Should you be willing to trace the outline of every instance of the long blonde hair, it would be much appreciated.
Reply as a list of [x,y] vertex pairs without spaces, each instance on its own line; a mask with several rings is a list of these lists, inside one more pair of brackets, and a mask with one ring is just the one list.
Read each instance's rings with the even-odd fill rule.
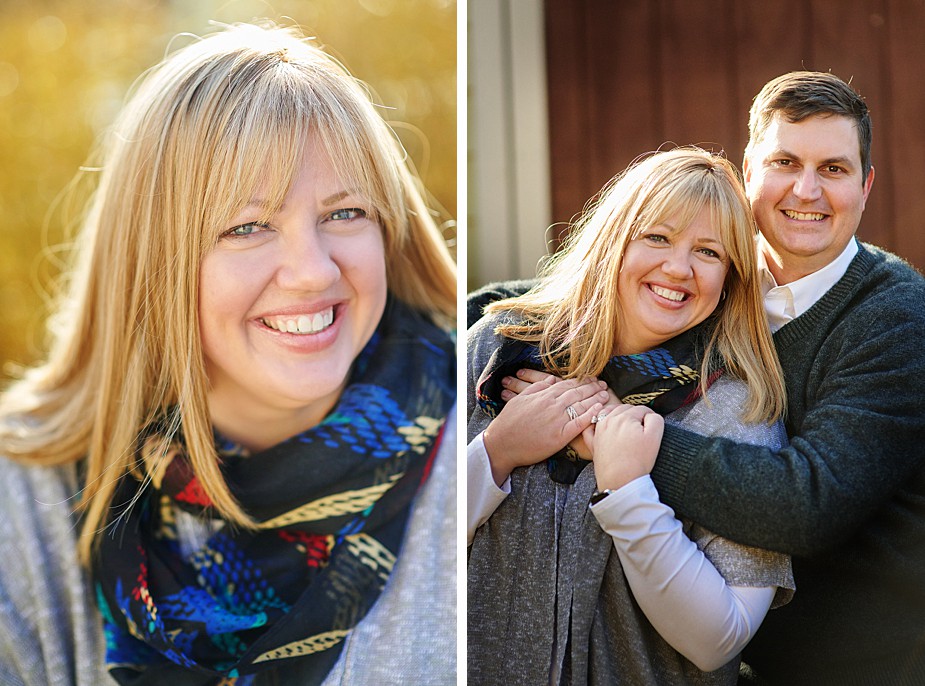
[[589,205],[573,226],[561,250],[544,265],[539,284],[525,295],[491,304],[486,311],[514,311],[520,321],[499,325],[498,334],[537,344],[546,369],[566,378],[599,375],[617,347],[623,322],[618,295],[618,281],[628,243],[649,228],[673,219],[676,230],[682,230],[706,208],[731,261],[724,285],[726,296],[716,311],[716,326],[704,352],[700,379],[703,391],[717,357],[728,372],[748,383],[749,398],[743,417],[749,421],[773,421],[784,414],[785,394],[781,371],[765,315],[757,275],[755,237],[757,231],[737,170],[725,158],[691,146],[650,154],[613,179]]
[[[260,190],[269,216],[277,211],[289,189],[310,133],[322,146],[338,170],[370,201],[384,235],[389,292],[444,324],[454,319],[456,306],[455,266],[393,132],[376,112],[367,91],[340,64],[291,30],[273,26],[235,25],[197,41],[171,55],[142,78],[103,145],[102,171],[77,243],[77,258],[55,316],[49,322],[52,344],[46,362],[28,371],[0,399],[0,450],[11,458],[51,466],[86,458],[86,481],[80,503],[83,515],[80,557],[86,563],[107,520],[116,483],[129,472],[154,480],[171,436],[182,428],[192,468],[219,514],[232,524],[248,527],[253,523],[232,496],[219,471],[206,399],[207,383],[199,332],[198,299],[200,262],[228,221]],[[139,436],[156,421],[167,425],[167,437],[138,450]]]

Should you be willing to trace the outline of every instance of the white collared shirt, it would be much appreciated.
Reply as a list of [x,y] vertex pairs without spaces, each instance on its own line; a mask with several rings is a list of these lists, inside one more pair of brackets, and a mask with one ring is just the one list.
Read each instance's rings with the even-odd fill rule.
[[758,264],[765,307],[771,331],[775,332],[791,321],[804,313],[843,277],[859,248],[856,239],[852,239],[837,258],[821,269],[791,283],[779,286],[768,267],[765,252],[767,244],[763,235],[759,234],[758,247]]

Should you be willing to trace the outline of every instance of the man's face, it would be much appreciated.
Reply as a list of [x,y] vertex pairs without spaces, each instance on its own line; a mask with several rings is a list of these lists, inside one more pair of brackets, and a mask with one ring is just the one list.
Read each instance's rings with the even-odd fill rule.
[[768,263],[779,284],[788,283],[818,270],[832,261],[842,252],[857,230],[874,177],[873,168],[865,179],[861,168],[859,138],[855,122],[848,117],[815,115],[794,124],[776,113],[761,138],[747,154],[744,165],[746,191],[759,227],[772,251],[768,256]]

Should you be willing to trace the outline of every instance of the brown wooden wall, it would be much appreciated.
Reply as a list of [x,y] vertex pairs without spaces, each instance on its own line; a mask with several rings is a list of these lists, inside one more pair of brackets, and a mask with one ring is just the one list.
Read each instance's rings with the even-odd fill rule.
[[695,144],[723,151],[739,167],[747,137],[747,113],[753,97],[765,82],[782,73],[802,69],[830,71],[853,84],[871,107],[874,131],[872,158],[876,171],[875,184],[859,230],[861,239],[889,248],[925,271],[925,0],[546,0],[546,13],[553,220],[567,222],[606,181],[640,154],[668,143]]

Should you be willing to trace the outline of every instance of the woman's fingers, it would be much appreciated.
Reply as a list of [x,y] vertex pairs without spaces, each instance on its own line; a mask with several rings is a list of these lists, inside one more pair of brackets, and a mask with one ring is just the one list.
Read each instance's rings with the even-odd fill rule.
[[553,375],[546,372],[525,368],[516,371],[516,376],[521,380],[527,383],[538,383],[549,377],[558,378]]
[[[509,400],[517,395],[525,392],[532,387],[540,385],[541,384],[532,384],[514,377],[507,376],[502,378],[502,383],[503,389],[501,395],[503,400]],[[550,375],[550,379],[544,385],[554,385],[556,377]]]
[[548,388],[548,393],[556,397],[561,397],[571,402],[600,392],[606,394],[606,384],[591,377],[583,379],[571,379],[557,382]]
[[[555,398],[578,387],[587,389],[579,396],[584,397],[590,393],[595,393],[606,388],[606,384],[593,377],[581,379],[574,379],[562,380],[552,375],[541,372],[535,372],[543,376],[532,382],[509,376],[503,377],[501,382],[503,387],[501,396],[506,402],[517,395],[544,392],[552,393]],[[519,373],[533,370],[520,370]]]
[[654,439],[661,440],[664,428],[664,418],[654,411],[646,414],[642,420],[644,431],[647,435],[651,433]]
[[664,421],[662,417],[647,407],[622,405],[606,410],[606,416],[596,423],[591,447],[595,464],[595,473],[599,489],[620,487],[639,477],[651,472],[658,452],[663,432]]
[[564,394],[557,400],[558,406],[563,407],[573,426],[566,426],[567,433],[575,435],[591,424],[594,416],[602,410],[607,399],[606,391],[601,390],[590,396],[579,397],[568,394]]
[[612,405],[606,408],[605,417],[610,420],[616,420],[621,417],[626,421],[636,421],[641,423],[646,414],[657,414],[645,406],[620,404],[621,405]]

